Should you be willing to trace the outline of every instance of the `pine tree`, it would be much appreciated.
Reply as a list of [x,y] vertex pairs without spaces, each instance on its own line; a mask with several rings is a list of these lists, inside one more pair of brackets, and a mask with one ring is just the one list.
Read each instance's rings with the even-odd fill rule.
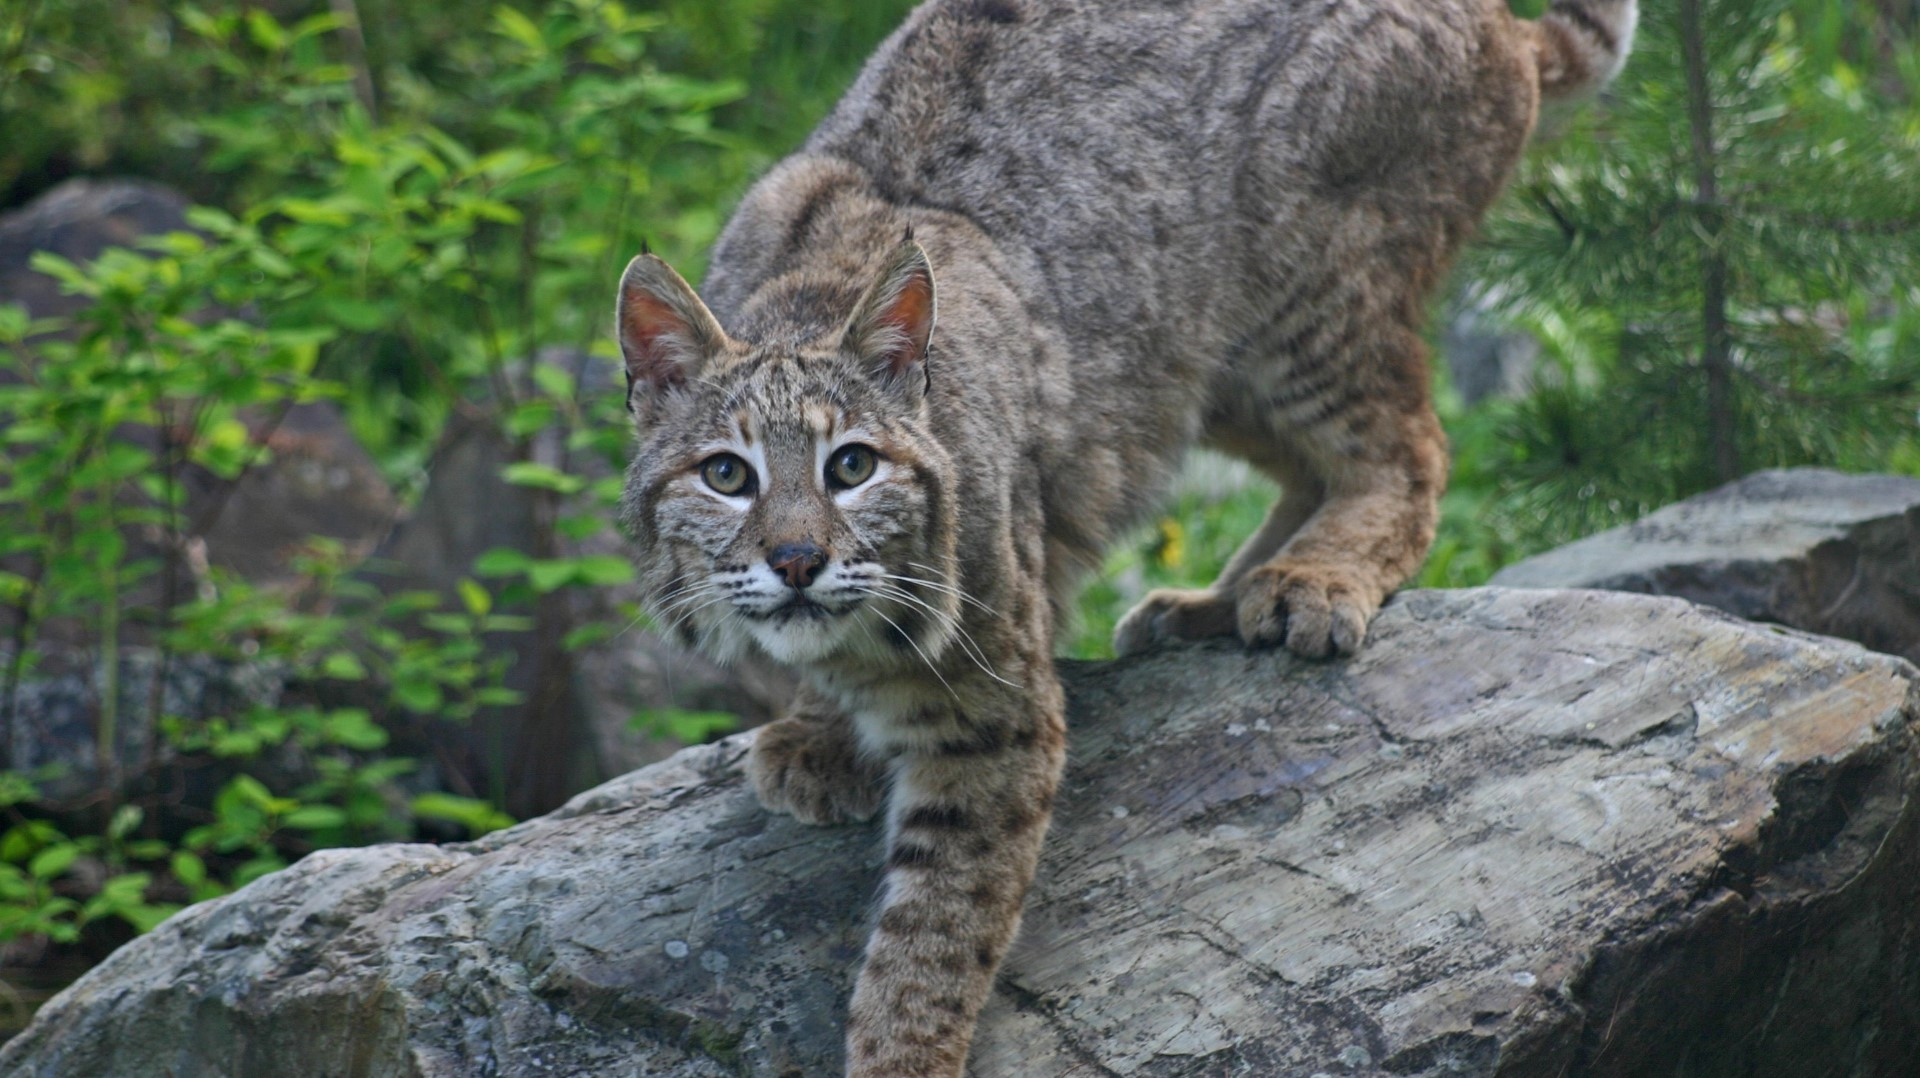
[[1911,94],[1920,83],[1920,50],[1892,24],[1891,8],[1768,0],[1654,0],[1645,4],[1633,59],[1605,100],[1529,161],[1467,270],[1474,279],[1501,283],[1497,306],[1559,347],[1561,374],[1510,408],[1497,472],[1510,526],[1534,545],[1608,526],[1759,468],[1811,464],[1862,470],[1920,467],[1920,118]]

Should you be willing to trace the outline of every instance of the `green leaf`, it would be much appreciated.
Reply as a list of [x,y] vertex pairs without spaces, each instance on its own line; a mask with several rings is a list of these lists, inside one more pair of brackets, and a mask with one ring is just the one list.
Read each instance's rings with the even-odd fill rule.
[[341,651],[330,654],[323,662],[321,669],[324,676],[337,680],[350,681],[364,680],[367,676],[367,670],[359,658],[350,652]]
[[590,555],[575,560],[577,565],[576,576],[584,583],[596,586],[608,586],[631,582],[636,575],[633,565],[625,559],[614,555]]
[[536,55],[545,55],[548,50],[546,42],[538,27],[526,16],[517,10],[503,4],[494,10],[495,31],[519,43]]
[[511,825],[516,821],[487,802],[439,792],[430,792],[416,796],[411,803],[411,810],[416,817],[446,820],[461,824],[467,828],[471,836],[476,837]]
[[518,406],[506,417],[505,426],[509,433],[517,437],[526,437],[543,429],[553,422],[559,413],[551,400],[535,398]]
[[576,514],[561,517],[556,523],[556,529],[566,539],[577,542],[596,535],[607,527],[607,520],[599,514]]
[[420,679],[400,682],[393,687],[392,694],[395,701],[405,708],[419,713],[430,714],[438,710],[443,705],[443,695],[440,687],[431,680]]
[[288,45],[288,35],[278,22],[267,11],[257,8],[250,8],[245,15],[246,25],[251,39],[263,49],[269,52],[280,52]]
[[347,329],[358,333],[368,333],[385,326],[393,314],[389,307],[378,302],[349,297],[335,297],[327,299],[322,308],[326,316],[339,323]]
[[181,850],[174,853],[170,861],[170,867],[174,876],[190,889],[195,888],[206,882],[207,874],[205,863],[197,854],[187,850]]
[[502,469],[502,476],[507,482],[517,485],[550,490],[565,494],[576,493],[586,488],[587,480],[539,463],[522,461],[509,464]]
[[[323,722],[322,737],[327,742],[362,751],[376,750],[385,746],[390,738],[387,731],[374,723],[367,712],[361,709],[347,708],[330,711]],[[424,704],[415,710],[430,711],[439,705],[439,690],[427,683],[434,692],[417,697]],[[396,698],[401,698],[402,689],[397,685],[394,691]]]
[[167,857],[173,848],[166,841],[157,839],[135,840],[127,842],[124,847],[124,852],[129,859],[140,861],[156,861]]
[[70,260],[41,249],[30,254],[29,265],[34,271],[53,278],[60,283],[66,293],[98,297],[102,291],[100,285],[80,267]]
[[704,742],[715,736],[736,728],[741,723],[738,716],[727,712],[690,710],[670,707],[637,711],[628,721],[629,729],[654,737],[668,737],[689,744]]
[[553,398],[565,400],[572,397],[574,393],[574,380],[572,374],[560,366],[550,363],[542,363],[532,369],[532,380],[544,393]]
[[40,797],[40,791],[31,778],[21,772],[8,770],[0,772],[0,807],[4,807],[36,800]]
[[474,564],[474,571],[477,575],[485,577],[497,577],[515,575],[525,572],[532,563],[534,559],[519,550],[503,547],[497,547],[487,551],[478,557]]
[[594,645],[611,637],[616,627],[608,623],[595,622],[578,626],[566,633],[561,641],[564,650],[573,651]]
[[133,927],[136,932],[143,934],[151,931],[180,910],[180,906],[173,903],[143,903],[117,910],[117,915]]
[[575,580],[578,572],[578,565],[575,559],[555,559],[532,562],[527,568],[528,580],[535,590],[543,594],[557,589],[570,583]]
[[469,578],[461,578],[457,583],[456,587],[467,610],[476,617],[483,617],[490,612],[492,605],[492,596],[484,586]]
[[26,336],[30,322],[30,316],[25,308],[15,304],[0,304],[0,342],[9,343],[17,342]]
[[312,804],[302,806],[287,815],[283,821],[284,826],[294,829],[308,831],[341,828],[347,824],[347,813],[342,809],[334,805]]
[[81,851],[77,844],[65,843],[43,849],[31,859],[28,865],[28,873],[36,879],[47,880],[62,874],[76,859]]

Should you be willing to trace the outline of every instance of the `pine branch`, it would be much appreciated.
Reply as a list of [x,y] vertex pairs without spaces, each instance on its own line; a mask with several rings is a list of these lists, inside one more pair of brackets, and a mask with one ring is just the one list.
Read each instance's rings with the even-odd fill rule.
[[1736,202],[1728,205],[1740,214],[1767,217],[1779,221],[1841,234],[1875,236],[1899,236],[1920,228],[1920,215],[1916,215],[1880,220],[1868,220],[1811,213],[1754,202]]

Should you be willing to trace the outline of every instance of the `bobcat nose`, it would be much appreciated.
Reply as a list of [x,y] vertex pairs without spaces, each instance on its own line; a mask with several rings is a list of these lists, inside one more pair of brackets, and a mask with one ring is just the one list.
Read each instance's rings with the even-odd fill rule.
[[810,543],[791,543],[778,546],[768,556],[768,563],[773,570],[782,575],[790,586],[803,590],[812,583],[814,575],[827,562],[827,555],[818,547]]

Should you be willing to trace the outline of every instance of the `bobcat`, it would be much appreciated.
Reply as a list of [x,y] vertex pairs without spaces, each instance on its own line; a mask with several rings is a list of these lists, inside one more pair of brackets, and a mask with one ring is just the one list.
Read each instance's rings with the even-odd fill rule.
[[1063,698],[1050,658],[1075,585],[1113,539],[1150,509],[1183,450],[1197,442],[1243,457],[1279,482],[1284,494],[1210,588],[1150,593],[1116,630],[1123,655],[1167,640],[1227,636],[1316,658],[1355,651],[1377,606],[1425,557],[1448,467],[1419,337],[1426,297],[1515,166],[1543,102],[1594,91],[1620,66],[1637,16],[1634,0],[1557,0],[1538,22],[1514,18],[1501,0],[931,0],[880,47],[846,97],[801,149],[753,187],[714,248],[703,301],[660,258],[644,253],[623,274],[616,315],[639,442],[622,505],[654,611],[687,641],[723,659],[763,655],[796,668],[804,682],[790,715],[759,731],[747,768],[763,804],[815,824],[862,820],[886,806],[887,868],[879,913],[849,1008],[846,1073],[860,1078],[958,1076],[991,981],[1016,932],[1064,762]]

